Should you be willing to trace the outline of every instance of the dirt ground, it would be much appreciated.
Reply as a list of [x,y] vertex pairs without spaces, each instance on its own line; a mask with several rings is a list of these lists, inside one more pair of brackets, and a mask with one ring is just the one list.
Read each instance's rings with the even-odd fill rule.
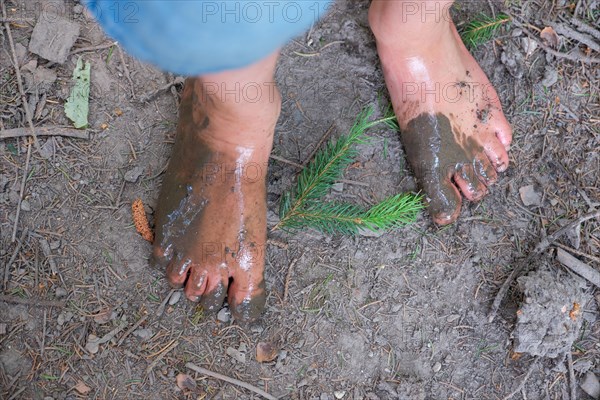
[[[174,138],[180,83],[143,102],[143,98],[176,79],[121,52],[89,17],[75,1],[52,1],[53,9],[79,25],[79,34],[64,63],[50,62],[28,51],[41,3],[4,0],[10,24],[28,102],[35,126],[69,126],[62,107],[69,93],[71,73],[79,56],[92,64],[89,139],[39,136],[40,152],[33,145],[16,238],[11,241],[27,154],[27,137],[0,140],[0,260],[3,289],[0,299],[0,399],[259,399],[244,388],[188,370],[188,362],[253,385],[284,399],[504,399],[569,399],[573,389],[578,399],[590,398],[579,384],[600,374],[598,288],[583,283],[581,290],[590,301],[581,305],[581,326],[570,349],[575,382],[571,382],[564,353],[554,359],[513,353],[513,333],[523,295],[517,284],[513,285],[492,324],[487,317],[493,299],[510,272],[543,237],[600,205],[600,108],[598,98],[599,64],[580,61],[600,54],[564,34],[560,51],[573,59],[552,55],[542,47],[539,30],[557,23],[573,28],[572,17],[598,27],[600,16],[597,0],[459,2],[455,9],[457,25],[462,25],[479,13],[508,12],[515,21],[473,52],[497,89],[514,132],[510,167],[483,202],[464,205],[459,222],[440,229],[423,213],[412,226],[376,237],[338,237],[307,230],[294,234],[271,232],[265,277],[269,294],[263,319],[249,327],[239,327],[223,310],[218,317],[204,315],[169,287],[162,274],[149,265],[150,246],[134,230],[130,203],[141,197],[151,217]],[[310,31],[284,47],[276,76],[283,96],[283,111],[277,128],[274,155],[302,164],[330,126],[333,137],[347,132],[358,112],[369,104],[381,111],[387,99],[384,81],[367,21],[368,1],[339,1]],[[345,184],[329,196],[368,205],[395,193],[417,189],[396,133],[382,126],[371,131],[372,142],[362,146],[358,161],[345,173]],[[0,30],[0,129],[27,127],[6,29]],[[590,267],[600,268],[600,222],[594,218],[582,224],[579,233],[558,240]],[[274,159],[269,169],[269,224],[276,224],[279,196],[294,183],[297,169]],[[571,276],[553,257],[553,246],[529,266],[535,270],[545,265],[559,283]],[[259,341],[273,345],[278,355],[272,362],[258,363],[254,355]],[[175,380],[180,373],[195,378],[196,389],[181,391]]]

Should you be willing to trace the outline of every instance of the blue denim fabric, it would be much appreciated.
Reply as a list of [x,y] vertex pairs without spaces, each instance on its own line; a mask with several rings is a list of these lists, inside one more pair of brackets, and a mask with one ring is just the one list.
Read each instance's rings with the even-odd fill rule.
[[331,0],[275,0],[267,1],[224,0],[219,1],[195,0],[83,0],[86,5],[109,36],[118,41],[131,55],[157,66],[164,70],[183,75],[199,75],[243,67],[264,58],[291,39],[305,31],[324,14]]

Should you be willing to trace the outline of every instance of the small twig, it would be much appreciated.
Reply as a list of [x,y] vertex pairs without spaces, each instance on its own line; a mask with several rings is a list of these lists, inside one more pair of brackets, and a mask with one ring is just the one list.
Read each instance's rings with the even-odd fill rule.
[[530,265],[534,258],[540,254],[545,250],[555,241],[565,233],[582,223],[590,219],[600,217],[600,210],[585,214],[584,214],[584,215],[568,224],[554,233],[541,239],[534,249],[524,261],[518,263],[502,285],[495,298],[488,316],[488,322],[492,323],[496,316],[500,306],[510,287],[513,281]]
[[547,52],[559,58],[567,59],[573,61],[578,62],[589,63],[600,63],[600,58],[596,58],[583,56],[578,54],[573,54],[563,53],[555,50],[551,48],[545,44],[535,35],[524,26],[513,18],[513,23],[520,28],[526,33],[529,37],[537,42],[539,46]]
[[305,167],[312,159],[316,153],[317,153],[321,146],[330,135],[333,130],[335,125],[333,123],[323,135],[308,157],[305,160],[302,164],[302,167]]
[[600,258],[583,252],[570,247],[562,244],[560,243],[555,243],[554,245],[563,249],[570,253],[572,253],[589,259],[598,263],[600,263]]
[[143,316],[133,325],[121,336],[117,343],[117,346],[120,346],[129,335],[134,331],[144,322],[145,322],[148,317],[147,313],[146,315]]
[[284,284],[283,301],[284,306],[286,304],[289,291],[289,287],[291,280],[292,273],[296,263],[297,263],[299,258],[294,258],[289,265]]
[[21,298],[19,297],[0,294],[0,301],[8,303],[21,304],[34,306],[45,307],[54,307],[61,308],[65,306],[65,302],[61,301],[45,300],[37,298]]
[[[57,136],[70,137],[84,139],[89,139],[89,133],[85,130],[81,130],[68,127],[56,126],[45,126],[43,127],[36,127],[35,130],[37,136]],[[22,137],[31,135],[29,128],[13,128],[15,129],[0,130],[0,140],[4,139]]]
[[3,286],[3,290],[6,290],[10,273],[10,269],[16,258],[19,252],[25,237],[27,233],[27,229],[24,229],[21,234],[14,251],[9,261],[6,265],[4,271]]
[[118,44],[118,42],[114,41],[116,42],[107,43],[99,45],[86,47],[79,48],[75,49],[70,52],[70,55],[72,55],[84,52],[91,52],[104,49],[109,48]]
[[186,80],[182,77],[178,76],[174,80],[159,88],[153,91],[147,93],[140,96],[139,101],[143,103],[143,102],[147,102],[153,99],[159,94],[164,91],[168,90],[172,87],[179,84],[183,84]]
[[152,370],[164,357],[167,354],[180,344],[179,340],[175,341],[161,352],[150,364],[145,370],[145,374],[148,375]]
[[557,248],[557,253],[556,257],[559,262],[563,265],[568,268],[572,271],[584,278],[593,284],[600,289],[600,273],[593,268],[578,259],[570,254],[566,251],[560,248]]
[[502,399],[504,400],[508,400],[521,391],[524,387],[529,378],[532,373],[538,362],[538,358],[536,357],[530,366],[527,372],[518,387],[513,391],[509,394]]
[[[17,83],[26,117],[35,148],[40,152],[40,146],[35,133],[30,110],[23,86],[18,60],[9,23],[5,22],[4,24],[10,47],[11,50]],[[19,200],[18,201],[11,239],[11,243],[16,240],[16,235],[21,208],[22,199],[24,195],[26,180],[29,171],[29,167],[31,156],[31,142],[28,142],[26,160],[20,190]],[[6,19],[7,17],[4,0],[0,0],[0,4],[2,9],[2,17]]]
[[14,393],[8,400],[14,400],[18,398],[20,394],[26,390],[27,386],[23,386],[23,387]]
[[[561,162],[550,159],[549,162],[550,164],[559,168],[574,185],[577,189],[579,193],[587,203],[590,210],[594,210],[595,206],[591,201],[579,183]],[[570,112],[567,107],[563,107],[566,109]]]
[[124,54],[120,46],[117,45],[117,49],[121,63],[123,67],[124,74],[129,83],[132,96],[135,100],[136,96],[134,86],[132,79],[130,75],[129,70],[126,64]]
[[166,297],[163,300],[159,306],[156,312],[156,317],[161,317],[164,312],[166,305],[173,294],[173,293],[177,291],[179,289],[174,289],[170,290]]
[[268,157],[274,160],[279,161],[286,164],[291,165],[299,169],[302,169],[303,167],[302,165],[286,159],[282,157],[275,155],[272,154]]
[[44,354],[45,344],[46,328],[47,330],[46,324],[47,326],[47,310],[44,310],[43,315],[43,326],[41,343],[40,348],[40,357],[43,358]]
[[269,238],[268,240],[267,238],[267,244],[273,245],[280,248],[285,250],[288,249],[288,244],[284,242],[274,239]]
[[31,18],[15,18],[7,17],[4,17],[0,18],[0,23],[18,23],[31,22],[35,22],[35,19]]
[[570,400],[577,400],[577,390],[574,371],[573,365],[573,361],[571,351],[567,351],[567,362],[569,373],[570,395]]
[[246,389],[255,393],[263,397],[268,400],[277,400],[277,398],[273,396],[259,388],[247,383],[234,378],[229,377],[206,369],[198,366],[192,363],[186,363],[186,367],[192,370],[201,374],[215,378]]
[[569,27],[564,24],[552,24],[556,32],[557,33],[584,44],[591,49],[597,52],[600,52],[600,44],[598,43],[592,38],[585,34],[579,32]]
[[589,25],[578,19],[573,17],[570,22],[571,22],[571,24],[575,25],[579,31],[589,34],[596,38],[600,40],[600,31],[596,29],[595,29]]

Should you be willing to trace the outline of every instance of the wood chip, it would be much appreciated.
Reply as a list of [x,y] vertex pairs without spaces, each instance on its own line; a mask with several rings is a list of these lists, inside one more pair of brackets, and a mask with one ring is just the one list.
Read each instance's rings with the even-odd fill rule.
[[273,361],[277,357],[278,353],[277,349],[270,343],[266,342],[258,342],[256,349],[256,360],[259,362],[268,362]]

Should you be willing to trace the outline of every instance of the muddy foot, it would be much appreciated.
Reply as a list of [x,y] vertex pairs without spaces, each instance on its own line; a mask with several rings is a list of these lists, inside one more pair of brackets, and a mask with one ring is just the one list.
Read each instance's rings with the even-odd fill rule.
[[512,136],[511,128],[503,114],[497,94],[484,73],[465,47],[451,21],[438,21],[426,32],[416,32],[422,24],[417,23],[411,27],[413,36],[401,35],[402,24],[397,24],[398,28],[380,29],[387,21],[378,17],[379,10],[372,8],[370,16],[388,88],[402,131],[401,137],[409,161],[427,199],[430,213],[437,224],[444,225],[454,222],[460,213],[461,201],[460,191],[469,200],[476,201],[484,197],[497,178],[497,172],[505,171],[509,164],[508,151]]
[[[168,281],[175,287],[185,286],[184,293],[188,299],[199,302],[207,312],[219,311],[227,295],[232,313],[237,320],[248,321],[255,319],[265,306],[265,291],[263,279],[266,234],[266,169],[275,122],[263,126],[257,140],[253,138],[252,123],[238,124],[235,118],[212,118],[213,114],[205,111],[207,104],[199,99],[201,92],[198,80],[188,79],[182,98],[176,141],[160,194],[156,222],[157,229],[154,247],[154,261],[166,270]],[[244,143],[235,137],[250,138]]]

